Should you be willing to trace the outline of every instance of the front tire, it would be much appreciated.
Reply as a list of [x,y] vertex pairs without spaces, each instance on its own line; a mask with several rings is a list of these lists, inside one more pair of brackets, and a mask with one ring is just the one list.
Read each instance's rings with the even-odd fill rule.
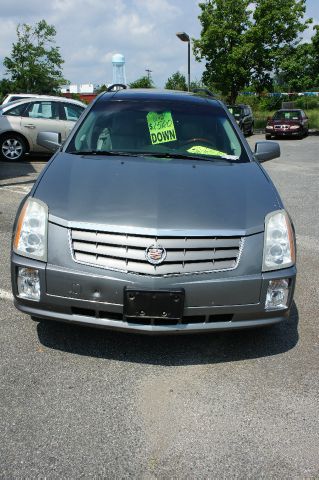
[[0,158],[2,161],[13,162],[17,162],[23,160],[25,154],[27,149],[26,141],[19,135],[15,133],[10,133],[2,136],[0,140]]
[[265,136],[266,140],[271,140],[271,134],[266,134]]

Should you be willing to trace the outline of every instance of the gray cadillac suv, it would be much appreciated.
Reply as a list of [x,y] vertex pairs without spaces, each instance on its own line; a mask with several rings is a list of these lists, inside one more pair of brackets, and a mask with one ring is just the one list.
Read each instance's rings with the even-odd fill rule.
[[279,145],[274,142],[257,142],[253,154],[233,117],[222,103],[211,97],[189,93],[149,90],[122,90],[103,93],[85,110],[64,144],[60,145],[58,133],[43,132],[37,137],[40,144],[56,152],[19,208],[14,226],[12,257],[12,286],[16,307],[33,317],[135,332],[154,333],[182,333],[244,328],[271,325],[288,317],[292,302],[296,276],[295,257],[295,239],[293,225],[272,182],[259,163],[280,156]]

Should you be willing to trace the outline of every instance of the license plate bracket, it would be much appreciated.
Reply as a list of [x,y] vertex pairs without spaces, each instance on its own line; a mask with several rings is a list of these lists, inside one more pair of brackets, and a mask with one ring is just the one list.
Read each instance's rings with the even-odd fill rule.
[[124,317],[129,318],[162,319],[181,320],[183,313],[185,293],[184,289],[174,290],[160,290],[156,291],[152,290],[139,290],[128,288],[124,288]]

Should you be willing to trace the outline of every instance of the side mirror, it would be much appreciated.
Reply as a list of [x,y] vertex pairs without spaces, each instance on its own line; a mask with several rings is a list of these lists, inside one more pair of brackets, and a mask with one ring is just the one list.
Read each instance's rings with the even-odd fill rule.
[[259,141],[261,142],[257,142],[256,141],[254,154],[256,159],[260,162],[264,162],[272,159],[280,157],[280,147],[278,143],[277,142],[267,141]]
[[37,143],[41,146],[49,150],[49,151],[54,152],[59,149],[62,143],[61,137],[61,133],[51,132],[40,132],[37,137]]
[[267,118],[267,122],[271,121],[272,119],[272,117],[268,116]]

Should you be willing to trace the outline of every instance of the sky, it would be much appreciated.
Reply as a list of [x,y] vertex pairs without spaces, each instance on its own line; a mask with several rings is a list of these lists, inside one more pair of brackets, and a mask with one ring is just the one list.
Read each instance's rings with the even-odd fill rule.
[[[3,58],[10,55],[13,44],[16,40],[16,28],[19,23],[34,25],[42,18],[56,27],[56,45],[60,47],[61,54],[65,62],[63,66],[63,76],[73,84],[93,83],[98,85],[112,83],[112,57],[116,52],[125,55],[127,83],[131,82],[146,74],[146,69],[152,70],[152,79],[157,87],[163,87],[166,81],[174,72],[179,71],[187,76],[187,44],[176,38],[176,32],[185,30],[191,38],[199,38],[201,27],[198,17],[200,11],[197,0],[13,0],[0,0],[0,79],[4,76]],[[312,17],[319,25],[319,0],[307,0],[306,18]],[[196,62],[192,55],[191,62],[191,79],[200,79],[204,67],[203,63]],[[312,28],[304,33],[304,41],[311,40]]]

